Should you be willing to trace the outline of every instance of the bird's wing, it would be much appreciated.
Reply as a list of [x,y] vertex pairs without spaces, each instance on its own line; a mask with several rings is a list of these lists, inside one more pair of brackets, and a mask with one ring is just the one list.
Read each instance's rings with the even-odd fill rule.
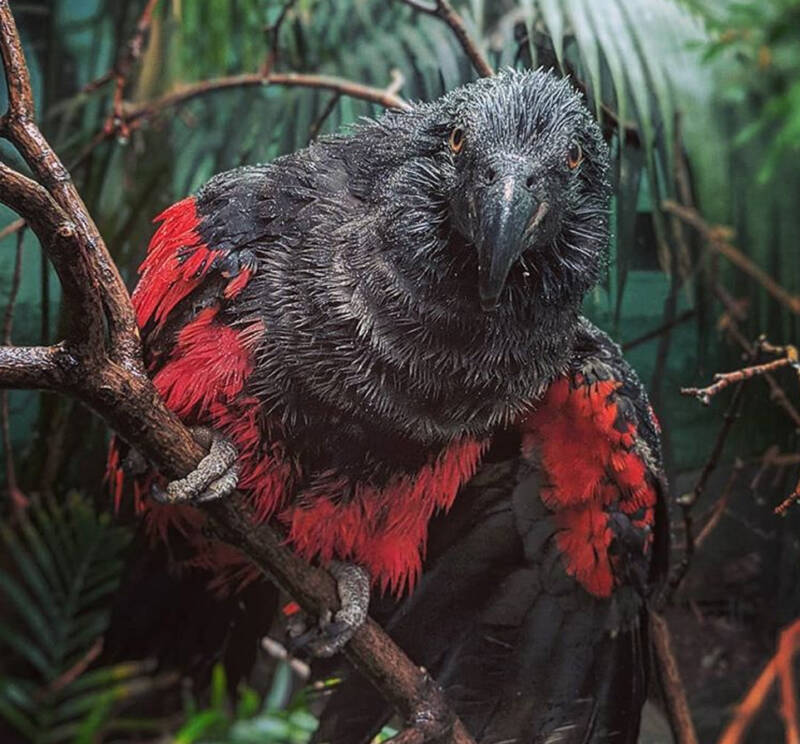
[[[498,436],[485,465],[457,498],[452,511],[432,525],[428,562],[415,594],[388,612],[387,628],[415,662],[430,669],[471,732],[484,744],[509,741],[542,744],[635,743],[641,707],[647,694],[647,636],[645,602],[665,568],[667,530],[656,428],[644,393],[612,342],[587,325],[582,330],[571,373],[557,381],[517,431]],[[362,681],[346,682],[326,709],[316,741],[339,744],[365,741],[390,714],[385,705]]]
[[[288,157],[268,165],[239,168],[216,176],[197,193],[167,208],[156,220],[159,224],[149,246],[132,299],[143,340],[145,359],[155,386],[169,408],[188,424],[222,430],[238,447],[242,467],[240,485],[253,489],[255,502],[266,513],[278,499],[285,479],[282,464],[264,454],[262,444],[265,423],[258,402],[245,387],[255,364],[255,354],[265,331],[264,323],[252,310],[258,290],[256,280],[263,255],[278,241],[289,246],[301,230],[299,215],[310,199],[301,182],[309,166],[298,157]],[[115,500],[119,503],[124,481],[119,448],[113,445],[109,454],[109,473]],[[137,508],[143,508],[140,490],[134,482]],[[186,510],[174,509],[151,510],[157,515]]]
[[273,200],[267,192],[271,185],[271,166],[258,166],[237,169],[213,178],[197,195],[188,197],[167,208],[155,220],[159,225],[150,243],[146,257],[139,269],[140,278],[132,297],[150,366],[161,367],[161,359],[177,341],[178,333],[201,312],[210,308],[216,310],[235,299],[245,287],[258,267],[253,245],[277,235],[280,227],[269,219],[268,210]]

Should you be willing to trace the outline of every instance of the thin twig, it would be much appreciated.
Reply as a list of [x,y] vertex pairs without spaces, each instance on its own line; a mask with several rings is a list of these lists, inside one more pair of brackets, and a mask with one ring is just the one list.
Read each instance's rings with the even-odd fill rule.
[[705,405],[709,404],[712,397],[736,382],[741,382],[776,370],[788,366],[797,366],[797,362],[787,357],[756,365],[749,366],[729,372],[715,374],[713,384],[703,388],[697,388],[693,387],[681,388],[680,394],[694,396]]
[[774,509],[774,513],[778,515],[782,515],[786,514],[789,508],[800,500],[800,479],[791,494],[787,497]]
[[[324,123],[332,112],[342,96],[342,92],[336,91],[329,100],[324,108],[309,128],[309,140],[312,141],[317,138]],[[405,77],[400,70],[395,68],[390,71],[391,81],[384,90],[387,95],[396,96],[400,91],[405,83]]]
[[311,125],[309,129],[309,141],[312,141],[316,139],[322,127],[340,100],[341,98],[341,94],[337,92],[332,95],[323,109]]
[[698,740],[694,727],[684,685],[681,679],[678,665],[672,649],[671,635],[665,617],[651,609],[649,615],[652,632],[653,648],[659,673],[658,678],[662,685],[668,721],[676,744],[697,744]]
[[800,296],[793,295],[732,244],[729,239],[732,234],[731,228],[718,225],[712,225],[705,221],[696,209],[684,206],[670,200],[666,200],[661,203],[664,210],[675,215],[698,231],[713,251],[724,256],[732,263],[762,286],[774,298],[794,313],[800,314]]
[[207,80],[179,88],[155,100],[139,105],[127,107],[124,113],[125,122],[129,125],[133,125],[167,109],[207,94],[227,89],[245,87],[267,87],[271,85],[323,89],[380,105],[386,108],[408,109],[410,105],[394,93],[385,89],[364,85],[340,77],[290,72],[279,73],[274,72],[267,75],[255,74],[243,74]]
[[[289,72],[281,73],[274,72],[265,76],[258,73],[247,73],[211,79],[180,87],[156,99],[139,104],[123,106],[122,120],[129,132],[169,110],[195,99],[222,91],[240,88],[278,86],[322,89],[379,105],[385,108],[407,110],[411,105],[389,89],[374,88],[339,77]],[[113,137],[114,132],[101,130],[89,141],[71,167],[79,166],[99,145]]]
[[695,542],[693,526],[693,509],[705,489],[711,474],[715,471],[720,459],[723,449],[734,423],[738,417],[744,390],[743,384],[739,383],[724,415],[723,421],[710,454],[692,491],[682,495],[678,498],[683,520],[685,536],[684,556],[680,563],[675,569],[670,577],[667,598],[671,597],[676,592],[689,570],[695,551]]
[[10,223],[0,231],[0,240],[1,240],[10,235],[14,234],[18,232],[24,228],[26,223],[23,219],[16,219]]
[[800,632],[795,633],[790,629],[781,633],[777,656],[777,668],[781,701],[780,712],[784,722],[786,744],[800,744],[800,722],[798,722],[798,706],[797,689],[794,676],[794,657],[800,642]]
[[295,4],[297,0],[287,0],[283,5],[281,10],[275,22],[266,28],[265,31],[269,39],[268,44],[268,48],[264,63],[261,70],[262,75],[266,76],[273,70],[278,61],[279,53],[279,39],[281,27],[290,10]]
[[2,330],[2,344],[6,346],[11,345],[15,305],[21,282],[22,264],[25,230],[20,230],[17,235],[17,241],[10,288],[9,289],[8,299],[4,314]]
[[145,42],[145,38],[151,26],[153,13],[158,0],[147,0],[135,28],[134,34],[125,46],[123,53],[119,55],[113,69],[112,74],[114,81],[114,91],[112,101],[112,110],[104,128],[109,131],[117,133],[126,140],[129,135],[128,127],[123,117],[124,94],[132,69],[141,56]]
[[654,329],[620,345],[625,353],[630,350],[659,337],[691,319],[696,315],[696,310],[691,308],[682,312],[671,320]]
[[59,691],[70,684],[88,669],[92,662],[100,656],[104,645],[104,638],[101,636],[96,639],[85,653],[68,669],[62,674],[47,685],[44,691],[48,693],[54,693]]
[[494,71],[476,41],[472,39],[467,30],[463,19],[447,0],[435,0],[429,3],[422,0],[400,0],[405,4],[417,11],[440,19],[449,26],[464,51],[471,61],[476,71],[483,77],[489,77],[493,75]]
[[743,461],[737,458],[734,464],[728,479],[720,495],[710,509],[700,520],[704,524],[694,541],[694,551],[697,552],[705,542],[720,522],[723,515],[726,509],[735,485],[739,478],[744,467]]
[[778,445],[771,445],[764,453],[760,459],[759,465],[759,469],[751,480],[749,487],[751,491],[756,491],[760,486],[761,480],[770,469],[773,468],[780,470],[788,466],[794,466],[800,464],[800,453],[781,453]]
[[[800,644],[800,618],[782,631],[777,651],[767,664],[736,709],[733,718],[720,736],[717,744],[741,744],[757,713],[761,710],[776,679],[780,674],[782,699],[781,711],[787,731],[787,741],[796,744],[797,740],[788,738],[790,736],[798,737],[797,713],[792,667],[794,657]],[[789,699],[782,698],[784,694],[791,695]]]
[[[756,346],[749,341],[739,329],[737,321],[743,320],[741,307],[717,281],[713,285],[714,294],[726,310],[728,317],[725,329],[730,337],[735,341],[750,358],[754,358],[757,351]],[[770,398],[781,408],[791,420],[796,428],[800,428],[800,412],[794,407],[784,389],[771,374],[767,373],[762,376],[770,390]]]

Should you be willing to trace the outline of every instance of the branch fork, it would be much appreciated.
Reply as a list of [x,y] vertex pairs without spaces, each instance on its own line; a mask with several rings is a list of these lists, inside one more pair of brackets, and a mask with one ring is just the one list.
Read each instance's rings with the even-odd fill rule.
[[[15,210],[29,224],[55,268],[63,287],[63,306],[68,318],[65,340],[52,346],[24,347],[0,346],[0,387],[46,389],[72,395],[101,415],[118,434],[132,443],[167,476],[178,479],[193,471],[205,453],[186,427],[165,406],[145,372],[141,355],[141,344],[130,297],[109,252],[65,168],[37,127],[28,71],[9,1],[0,0],[0,48],[9,94],[9,109],[0,122],[0,133],[19,149],[37,181],[0,163],[0,201]],[[395,738],[402,744],[433,741],[469,744],[473,741],[446,702],[443,693],[427,673],[415,666],[373,620],[367,620],[344,650],[351,662],[367,676],[408,721],[408,727]],[[217,535],[243,551],[311,614],[339,607],[333,578],[297,557],[268,525],[256,525],[242,496],[238,494],[206,507]],[[271,73],[266,80],[259,74],[233,84],[271,83],[328,87],[349,94],[364,93],[364,86],[332,78]],[[156,0],[149,0],[136,32],[143,36]],[[394,92],[381,92],[382,100],[392,106],[402,101]],[[117,69],[117,93],[124,87],[125,72]],[[165,101],[165,105],[192,97],[185,92]],[[138,43],[129,48],[129,57],[134,61],[141,49]],[[152,106],[138,111],[141,117],[153,110]]]

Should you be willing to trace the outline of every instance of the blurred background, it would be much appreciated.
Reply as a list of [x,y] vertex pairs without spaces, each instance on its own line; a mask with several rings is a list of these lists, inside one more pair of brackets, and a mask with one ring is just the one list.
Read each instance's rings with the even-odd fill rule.
[[[570,76],[601,120],[614,156],[613,240],[606,279],[586,300],[585,312],[619,342],[646,384],[662,426],[673,500],[675,562],[680,565],[686,544],[680,499],[689,493],[699,542],[685,577],[666,610],[701,742],[713,741],[773,651],[778,631],[800,615],[800,524],[794,508],[781,517],[772,512],[797,486],[800,388],[792,366],[746,383],[732,405],[733,386],[713,398],[708,408],[679,389],[710,384],[713,374],[775,357],[759,355],[761,334],[778,346],[797,343],[800,306],[800,3],[795,0],[474,0],[453,3],[493,66],[548,67]],[[160,98],[191,83],[268,70],[332,74],[378,87],[397,85],[404,98],[430,100],[476,76],[447,25],[402,3],[379,0],[159,0],[11,1],[27,52],[42,129],[67,166],[131,288],[158,213],[224,169],[274,158],[364,116],[377,115],[380,107],[330,92],[272,85],[217,87],[170,107]],[[224,631],[198,642],[190,674],[140,651],[128,657],[113,639],[126,635],[131,619],[115,615],[113,597],[143,549],[133,520],[114,517],[103,482],[108,431],[89,412],[69,400],[33,391],[4,395],[0,573],[0,740],[37,742],[138,740],[304,742],[314,726],[314,698],[323,693],[264,649],[212,648]],[[31,234],[15,229],[15,214],[0,206],[0,311],[15,299],[5,317],[6,343],[47,343],[59,338],[59,286]],[[776,697],[764,707],[750,736],[753,742],[783,741]],[[656,712],[648,713],[642,742],[670,741]],[[216,611],[209,596],[200,619],[187,608],[163,622],[202,623]],[[127,59],[123,100],[114,108],[113,68]],[[136,53],[128,50],[144,11],[150,13]],[[3,142],[0,155],[17,168],[22,163]]]

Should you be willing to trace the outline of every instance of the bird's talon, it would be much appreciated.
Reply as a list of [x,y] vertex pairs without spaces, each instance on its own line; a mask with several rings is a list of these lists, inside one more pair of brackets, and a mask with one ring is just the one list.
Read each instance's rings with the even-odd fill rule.
[[225,497],[237,488],[239,473],[237,461],[238,453],[232,442],[217,432],[204,427],[197,427],[192,432],[197,442],[208,449],[208,454],[201,460],[196,469],[183,478],[170,482],[165,490],[153,491],[154,498],[162,503],[177,503],[189,501],[200,503]]
[[333,562],[330,567],[330,572],[337,581],[337,589],[341,604],[340,608],[334,615],[329,609],[323,612],[317,624],[305,630],[295,625],[291,645],[292,650],[302,650],[314,657],[330,657],[341,651],[367,618],[370,592],[370,579],[368,574],[362,567],[352,564]]

